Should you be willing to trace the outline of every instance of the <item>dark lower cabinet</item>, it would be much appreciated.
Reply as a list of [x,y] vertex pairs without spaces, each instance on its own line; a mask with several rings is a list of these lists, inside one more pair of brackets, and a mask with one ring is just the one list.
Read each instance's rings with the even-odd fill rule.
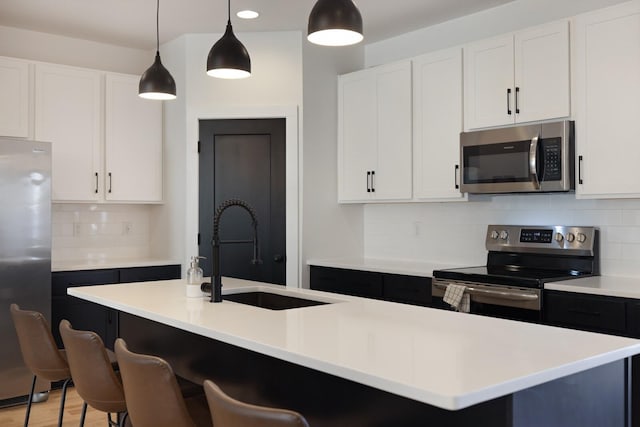
[[428,306],[431,302],[431,278],[364,271],[314,266],[310,266],[310,289],[369,298],[417,305]]
[[177,279],[181,276],[181,265],[169,265],[167,266],[139,267],[130,268],[56,272],[52,272],[52,333],[59,347],[63,347],[58,326],[62,319],[68,319],[74,329],[94,331],[101,337],[107,347],[112,349],[114,342],[118,335],[118,316],[115,310],[67,295],[67,289],[71,287],[160,280]]
[[548,324],[611,334],[628,335],[627,320],[627,300],[622,298],[592,295],[555,291],[544,291],[545,322]]

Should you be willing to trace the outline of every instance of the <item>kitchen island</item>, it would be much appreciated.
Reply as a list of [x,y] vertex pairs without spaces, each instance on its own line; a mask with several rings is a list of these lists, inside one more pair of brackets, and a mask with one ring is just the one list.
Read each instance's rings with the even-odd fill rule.
[[328,303],[289,310],[271,310],[229,301],[214,305],[204,298],[185,298],[184,281],[178,280],[70,288],[67,293],[120,311],[120,333],[134,351],[147,351],[169,359],[177,373],[199,380],[210,377],[235,397],[254,402],[286,406],[301,411],[315,425],[363,425],[531,426],[538,425],[629,426],[628,358],[640,352],[638,340],[432,309],[301,289],[297,290],[235,279],[223,278],[224,294],[257,291],[273,292]]

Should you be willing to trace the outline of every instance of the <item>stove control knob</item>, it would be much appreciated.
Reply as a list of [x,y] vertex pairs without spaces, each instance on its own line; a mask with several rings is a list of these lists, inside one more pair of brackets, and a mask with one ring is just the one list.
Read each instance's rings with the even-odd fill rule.
[[502,230],[499,235],[500,239],[505,240],[507,240],[508,236],[508,232],[506,230]]
[[496,230],[492,230],[494,231],[491,231],[490,235],[491,239],[496,240],[498,239],[499,235],[499,234]]
[[584,243],[586,240],[587,239],[585,234],[581,233],[578,233],[576,238],[579,243]]
[[575,239],[575,235],[572,233],[567,233],[566,238],[568,242],[573,242]]
[[563,237],[562,233],[556,233],[555,236],[555,240],[558,242],[562,242],[564,239],[564,235]]

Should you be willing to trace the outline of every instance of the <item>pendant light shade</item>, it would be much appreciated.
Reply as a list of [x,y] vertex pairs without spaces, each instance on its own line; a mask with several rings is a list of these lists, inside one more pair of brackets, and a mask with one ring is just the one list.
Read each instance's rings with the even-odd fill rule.
[[157,48],[154,63],[142,74],[139,84],[139,90],[138,95],[143,98],[155,100],[170,100],[176,98],[176,85],[174,79],[166,68],[162,65],[159,52],[159,0],[157,0],[156,34]]
[[215,43],[208,54],[207,63],[207,74],[214,77],[229,79],[237,79],[249,77],[251,73],[251,62],[248,51],[242,43],[234,35],[230,19],[230,0],[228,2],[229,12],[228,21],[224,35]]
[[362,17],[357,7],[352,0],[318,0],[314,6],[309,16],[308,25],[308,40],[315,44],[330,46],[344,46],[358,43],[363,40],[363,26]]

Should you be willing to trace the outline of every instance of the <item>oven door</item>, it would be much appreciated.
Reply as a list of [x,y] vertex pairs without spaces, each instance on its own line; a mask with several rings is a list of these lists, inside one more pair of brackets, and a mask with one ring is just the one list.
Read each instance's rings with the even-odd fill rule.
[[523,288],[515,286],[494,285],[490,284],[461,281],[456,281],[433,278],[432,283],[432,289],[433,305],[438,308],[451,309],[442,299],[449,284],[464,285],[470,297],[470,313],[516,320],[538,322],[542,320],[541,310],[542,306],[541,290],[533,288]]

